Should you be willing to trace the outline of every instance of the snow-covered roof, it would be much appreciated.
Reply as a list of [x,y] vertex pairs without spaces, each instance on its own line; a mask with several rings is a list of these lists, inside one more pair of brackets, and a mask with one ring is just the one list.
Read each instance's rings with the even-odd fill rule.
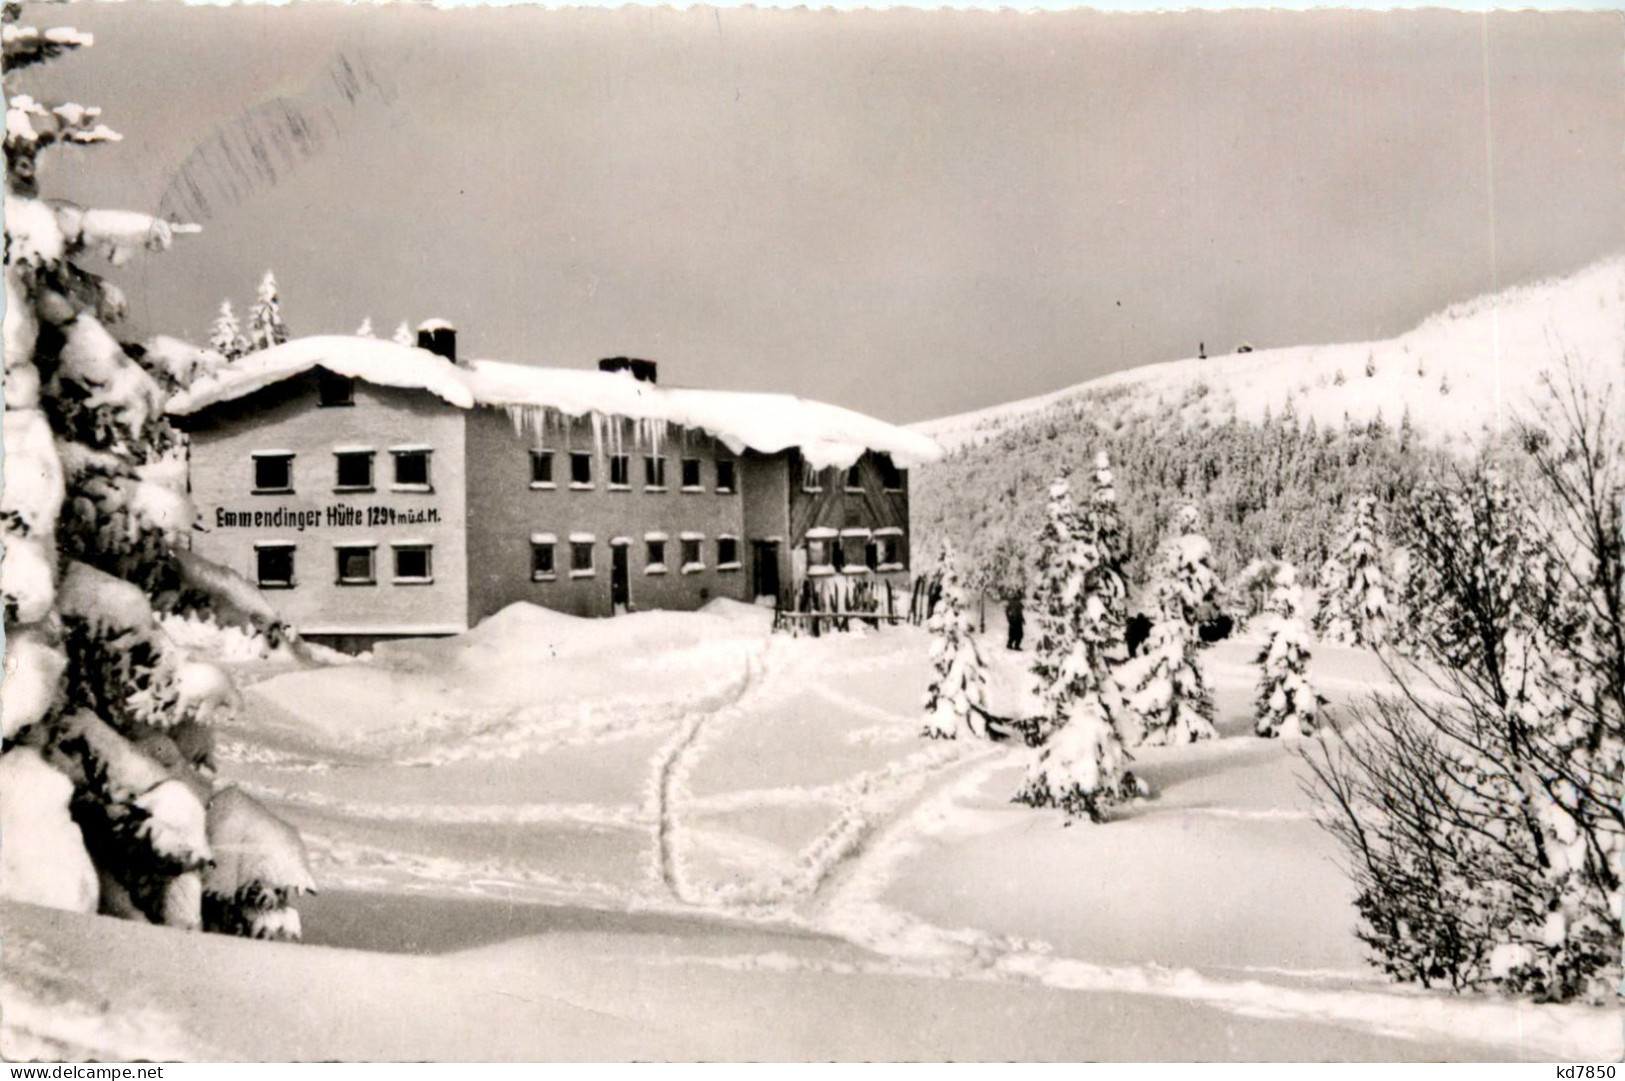
[[170,399],[167,410],[171,415],[190,416],[216,405],[240,398],[320,366],[336,374],[383,386],[426,390],[459,408],[471,408],[477,403],[469,384],[453,363],[428,351],[379,339],[342,336],[318,336],[296,339],[272,348],[247,354],[193,383],[189,389]]
[[427,390],[456,407],[491,406],[517,411],[551,409],[576,418],[590,414],[688,427],[708,432],[738,454],[748,448],[766,454],[797,447],[814,468],[851,466],[866,450],[887,453],[903,468],[938,459],[942,451],[930,437],[844,408],[784,394],[693,389],[663,386],[634,379],[630,374],[538,367],[482,359],[461,367],[425,350],[370,338],[330,336],[299,339],[244,357],[203,378],[169,401],[169,413],[185,417],[249,394],[318,366],[345,376],[380,385]]

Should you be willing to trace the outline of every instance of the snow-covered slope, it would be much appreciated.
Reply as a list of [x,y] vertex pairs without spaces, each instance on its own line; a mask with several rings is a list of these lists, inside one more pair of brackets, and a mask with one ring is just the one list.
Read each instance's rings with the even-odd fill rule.
[[1192,413],[1218,418],[1231,413],[1249,421],[1288,408],[1320,425],[1368,421],[1378,415],[1396,425],[1407,408],[1418,433],[1438,442],[1464,442],[1500,428],[1541,401],[1543,375],[1562,372],[1568,362],[1594,383],[1625,381],[1625,254],[1607,259],[1566,278],[1530,283],[1449,307],[1396,338],[1382,341],[1290,347],[1235,355],[1152,364],[1116,373],[1048,394],[914,425],[947,449],[980,444],[1049,412],[1094,397],[1124,395],[1126,404],[1141,407],[1185,403]]

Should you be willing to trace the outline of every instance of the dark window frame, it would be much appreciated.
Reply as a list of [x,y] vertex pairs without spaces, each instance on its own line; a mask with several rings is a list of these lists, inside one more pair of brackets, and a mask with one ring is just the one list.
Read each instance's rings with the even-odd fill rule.
[[[369,586],[377,584],[377,546],[370,544],[338,544],[334,546],[335,558],[335,584],[346,586]],[[367,557],[367,577],[363,578],[345,575],[345,560],[346,554],[365,553]]]
[[534,489],[556,489],[555,454],[552,449],[534,448],[530,450],[531,469],[529,486]]
[[[432,552],[433,544],[405,543],[391,544],[393,556],[393,582],[403,584],[430,584],[434,581]],[[421,554],[423,558],[423,575],[402,574],[401,559],[403,554]]]
[[[586,490],[595,487],[593,476],[593,454],[586,452],[570,452],[570,488],[578,490]],[[582,474],[586,477],[583,481],[577,477]]]
[[739,541],[737,537],[729,535],[725,535],[717,537],[717,569],[725,571],[737,570],[741,567]]
[[646,548],[645,552],[646,556],[645,567],[647,573],[664,573],[669,569],[666,560],[666,547],[667,541],[663,539],[652,539],[646,538],[645,543]]
[[863,492],[862,475],[862,468],[860,463],[855,463],[845,471],[843,484],[844,490],[849,493]]
[[[570,541],[570,572],[572,577],[587,577],[596,575],[596,543],[592,541]],[[584,552],[586,557],[584,567],[581,558]]]
[[683,492],[704,491],[703,474],[703,459],[695,457],[685,457],[680,460],[680,487]]
[[[359,492],[374,491],[376,487],[376,451],[334,451],[335,465],[334,492]],[[363,483],[346,483],[343,478],[344,465],[346,460],[365,460],[367,480]]]
[[900,493],[904,490],[905,482],[905,471],[898,467],[889,455],[877,455],[875,459],[878,472],[881,477],[883,490],[889,493]]
[[719,493],[732,494],[738,492],[738,473],[737,460],[732,458],[718,458],[716,462],[716,481],[715,490]]
[[[296,568],[296,558],[297,545],[291,543],[263,543],[255,545],[255,581],[259,589],[291,589],[297,587]],[[287,571],[285,578],[267,578],[265,574],[264,558],[268,555],[286,555]]]
[[531,581],[554,581],[557,577],[556,542],[532,540],[531,545]]
[[[433,451],[426,449],[413,449],[411,450],[392,450],[393,468],[392,488],[401,491],[433,491],[431,458]],[[419,481],[402,480],[402,463],[408,459],[421,460],[423,480]]]
[[320,374],[318,381],[318,390],[319,408],[351,407],[355,406],[355,379],[323,370]]
[[681,569],[684,573],[692,573],[705,567],[703,545],[703,538],[695,537],[682,537],[680,541],[679,553]]
[[667,491],[667,458],[663,455],[645,455],[644,486],[646,491]]
[[[294,492],[294,453],[253,453],[251,457],[254,484],[252,490],[254,494],[289,494]],[[283,462],[286,473],[286,486],[269,486],[262,484],[260,470],[262,463]]]
[[609,459],[609,480],[608,487],[612,490],[630,490],[630,456],[625,454],[610,454]]

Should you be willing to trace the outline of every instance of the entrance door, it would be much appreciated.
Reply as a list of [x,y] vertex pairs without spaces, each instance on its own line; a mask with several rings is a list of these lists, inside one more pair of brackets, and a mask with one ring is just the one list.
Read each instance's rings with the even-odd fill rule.
[[752,580],[754,584],[754,594],[756,598],[770,598],[777,600],[780,590],[778,548],[778,543],[774,541],[759,541],[753,541],[753,561]]
[[612,562],[611,587],[613,609],[617,614],[626,611],[629,605],[629,554],[630,546],[626,544],[618,544],[611,547]]

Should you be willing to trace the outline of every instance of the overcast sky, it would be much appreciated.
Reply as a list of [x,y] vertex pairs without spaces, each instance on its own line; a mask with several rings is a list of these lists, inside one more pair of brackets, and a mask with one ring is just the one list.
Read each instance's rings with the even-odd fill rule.
[[1225,13],[1158,15],[660,10],[579,11],[161,7],[145,3],[46,9],[35,18],[96,31],[96,48],[20,76],[12,90],[100,105],[124,143],[58,153],[44,180],[49,196],[199,217],[205,233],[114,274],[132,297],[134,329],[203,338],[222,296],[245,308],[262,271],[274,266],[295,333],[350,332],[367,315],[386,336],[400,320],[452,319],[466,354],[569,367],[623,352],[658,359],[663,382],[794,391],[907,422],[1043,392],[1115,369],[1209,351],[1391,336],[1445,304],[1530,278],[1568,272],[1625,247],[1625,25],[1617,14]]

